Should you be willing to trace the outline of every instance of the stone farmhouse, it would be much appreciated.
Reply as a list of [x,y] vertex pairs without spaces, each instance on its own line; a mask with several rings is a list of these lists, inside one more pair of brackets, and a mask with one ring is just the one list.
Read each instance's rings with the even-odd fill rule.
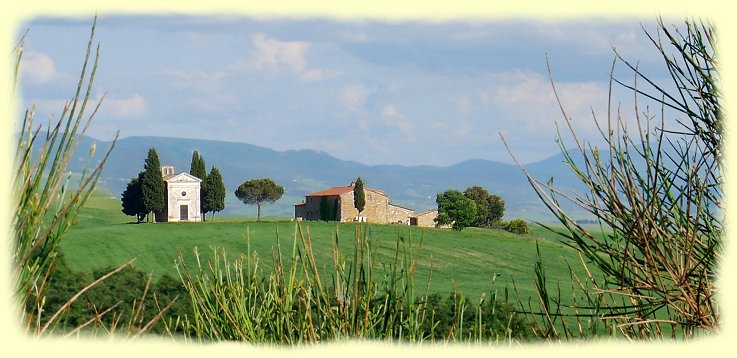
[[305,200],[295,205],[295,220],[319,220],[344,222],[357,221],[384,224],[401,224],[431,227],[436,226],[433,220],[437,215],[437,210],[429,210],[415,217],[413,209],[391,203],[388,196],[381,190],[370,188],[364,188],[365,198],[365,206],[360,216],[354,205],[354,182],[347,186],[335,187],[306,195]]
[[202,180],[185,172],[175,174],[173,166],[162,166],[161,171],[165,186],[166,200],[163,212],[157,214],[156,220],[160,222],[169,221],[169,222],[190,221],[198,222],[202,220],[200,209],[200,188]]

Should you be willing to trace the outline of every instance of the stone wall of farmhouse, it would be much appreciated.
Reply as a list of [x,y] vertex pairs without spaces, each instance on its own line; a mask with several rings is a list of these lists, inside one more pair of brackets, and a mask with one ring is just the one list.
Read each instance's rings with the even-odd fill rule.
[[305,205],[301,209],[304,215],[302,217],[306,220],[320,220],[320,197],[306,197]]
[[424,227],[435,227],[435,224],[434,220],[437,216],[439,211],[435,210],[431,210],[418,214],[417,217],[417,226]]
[[[365,221],[372,223],[387,224],[387,215],[388,197],[381,192],[370,189],[364,189],[365,197],[365,205],[364,209],[361,213],[361,216],[366,218]],[[358,215],[358,211],[354,206],[354,195],[352,191],[350,191],[340,196],[339,203],[339,221],[346,222],[354,221]]]
[[[365,201],[366,203],[364,209],[361,214],[362,216],[367,217],[367,221],[371,223],[386,224],[387,222],[387,216],[388,198],[385,194],[368,189],[365,192]],[[358,212],[355,209],[354,207],[354,212]],[[351,203],[352,205],[352,198]]]
[[387,213],[387,223],[391,223],[408,224],[409,217],[413,215],[414,211],[411,209],[406,208],[391,204],[388,204]]
[[354,221],[354,219],[357,215],[357,211],[354,206],[354,196],[353,191],[350,191],[341,195],[340,195],[338,203],[339,210],[338,211],[338,221],[347,222]]
[[[369,189],[365,189],[366,203],[361,215],[366,222],[379,224],[396,223],[400,222],[406,224],[409,218],[415,212],[411,209],[389,204],[389,199],[387,195],[377,190]],[[330,200],[334,200],[337,207],[337,213],[334,220],[342,222],[351,222],[356,220],[358,212],[354,206],[354,196],[353,191],[349,191],[338,196],[326,196]],[[300,217],[305,220],[324,220],[320,212],[322,197],[318,196],[309,196],[305,198],[305,204],[301,205],[295,206],[295,217]]]
[[294,206],[295,212],[294,217],[297,218],[302,219],[306,219],[306,210],[305,205],[296,205]]

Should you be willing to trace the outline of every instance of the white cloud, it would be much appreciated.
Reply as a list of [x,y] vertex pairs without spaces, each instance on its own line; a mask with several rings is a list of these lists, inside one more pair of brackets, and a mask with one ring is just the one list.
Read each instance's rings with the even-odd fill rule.
[[102,103],[100,109],[100,117],[112,117],[124,119],[139,119],[147,117],[150,114],[145,100],[140,94],[134,94],[133,96],[126,98],[105,98]]
[[[147,117],[150,112],[144,98],[138,93],[126,98],[114,98],[107,96],[104,98],[100,95],[90,99],[85,110],[86,115],[90,115],[102,98],[102,102],[96,117],[99,121],[113,118],[118,119],[139,119]],[[60,99],[44,99],[40,100],[29,100],[28,103],[35,106],[37,114],[43,117],[48,117],[57,118],[63,112],[65,105],[71,101]]]
[[257,33],[251,36],[251,42],[252,50],[249,55],[238,60],[225,67],[224,73],[235,74],[256,71],[269,71],[273,73],[279,73],[285,70],[295,75],[300,81],[309,82],[331,79],[338,76],[343,72],[329,69],[308,66],[307,56],[312,44],[304,41],[282,41],[268,36],[262,33]]
[[382,110],[382,116],[389,117],[395,117],[399,115],[399,113],[394,105],[386,105]]
[[[641,24],[634,21],[622,23],[608,22],[599,23],[595,22],[542,22],[530,27],[532,37],[542,39],[553,47],[563,46],[580,55],[599,55],[614,56],[612,46],[626,58],[635,60],[641,63],[646,62],[660,62],[660,56],[642,31]],[[654,35],[655,31],[645,20],[644,25],[646,30]]]
[[62,113],[64,108],[67,101],[58,99],[48,99],[44,100],[32,100],[26,101],[29,103],[28,106],[35,106],[37,114],[44,116],[51,116],[57,118]]
[[310,82],[324,80],[332,78],[339,76],[342,72],[332,70],[317,68],[312,69],[308,69],[301,72],[300,77],[301,81]]
[[306,54],[309,48],[309,43],[300,41],[282,41],[269,37],[261,33],[256,33],[251,38],[252,45],[254,49],[252,53],[252,59],[257,66],[265,68],[275,69],[284,66],[297,73],[301,72],[306,66]]
[[471,100],[467,97],[463,96],[464,97],[457,98],[453,100],[453,105],[457,113],[464,115],[466,115],[470,113],[472,108]]
[[20,73],[21,79],[27,79],[34,84],[42,84],[51,82],[58,78],[59,74],[52,59],[44,53],[38,52],[28,52],[23,55],[20,67]]
[[340,98],[341,102],[350,110],[357,111],[363,107],[368,97],[373,91],[367,87],[359,84],[360,85],[351,85],[343,87],[343,88],[340,94]]
[[222,90],[222,81],[228,78],[229,74],[224,71],[204,72],[206,71],[192,71],[186,72],[178,70],[172,70],[168,71],[164,71],[162,74],[171,79],[171,84],[177,88],[186,89],[193,89],[202,92],[208,93]]
[[403,114],[397,110],[396,106],[392,104],[388,104],[383,107],[381,112],[382,122],[387,125],[396,126],[400,130],[403,135],[413,138],[413,134],[412,132],[413,126],[411,121]]
[[237,96],[232,93],[214,93],[212,94],[207,94],[203,96],[197,96],[191,100],[190,105],[195,109],[210,113],[231,113],[235,110],[239,109],[243,101]]
[[482,96],[495,102],[506,105],[517,105],[521,103],[526,103],[535,102],[539,104],[544,103],[548,103],[555,98],[549,83],[542,75],[536,73],[517,71],[517,72],[498,74],[494,76],[501,80],[501,84],[497,87],[493,96],[489,96],[488,93]]
[[[515,120],[515,127],[524,129],[528,131],[543,131],[554,130],[556,122],[564,121],[557,101],[551,85],[548,79],[538,73],[526,72],[503,73],[496,76],[501,84],[492,91],[483,91],[478,95],[482,101],[486,101],[505,112],[514,115]],[[556,82],[555,86],[564,109],[577,125],[577,129],[585,133],[594,133],[595,127],[591,112],[592,108],[597,115],[606,110],[607,92],[605,84],[592,82]]]

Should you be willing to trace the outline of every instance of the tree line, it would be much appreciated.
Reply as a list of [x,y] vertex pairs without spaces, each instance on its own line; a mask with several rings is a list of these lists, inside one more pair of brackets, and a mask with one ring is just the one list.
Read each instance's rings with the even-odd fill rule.
[[[165,207],[166,191],[161,170],[161,165],[155,148],[150,148],[144,163],[144,170],[129,181],[121,196],[122,206],[122,212],[127,215],[136,217],[137,224],[145,219],[147,223],[156,219],[151,220],[151,214],[162,213]],[[204,222],[207,212],[212,213],[213,220],[216,212],[222,211],[225,207],[225,187],[222,176],[216,166],[212,166],[209,173],[207,173],[204,157],[195,150],[192,156],[189,174],[202,180],[200,188],[200,210]],[[265,203],[272,203],[280,198],[284,192],[284,188],[269,178],[263,178],[245,181],[235,191],[236,197],[244,203],[257,205],[257,221],[261,216],[261,206]]]
[[503,229],[514,233],[523,234],[530,232],[527,223],[521,219],[516,219],[506,222],[502,220],[505,209],[505,202],[500,196],[490,193],[481,186],[470,186],[463,193],[455,189],[451,189],[437,195],[436,200],[438,207],[438,215],[435,219],[437,226],[449,225],[455,230],[461,230],[466,227],[470,227]]
[[[500,196],[490,193],[481,186],[474,185],[461,192],[453,188],[437,195],[438,215],[435,220],[437,226],[449,225],[455,230],[461,230],[466,227],[495,228],[521,234],[529,232],[526,222],[520,219],[505,222],[501,220],[504,214],[505,202]],[[123,214],[136,217],[138,223],[151,221],[151,214],[164,212],[166,196],[160,161],[154,148],[150,148],[144,164],[144,170],[130,180],[121,197]],[[200,191],[200,210],[204,222],[208,211],[212,213],[213,221],[215,213],[224,210],[225,188],[221,174],[214,165],[207,174],[204,157],[194,150],[189,173],[202,180]],[[281,198],[285,189],[270,178],[261,178],[246,181],[238,186],[234,194],[244,205],[257,205],[257,222],[261,216],[261,208],[264,203],[272,203]],[[354,206],[360,214],[365,207],[364,186],[363,181],[360,177],[355,181],[354,194]]]
[[[151,214],[162,213],[165,207],[166,194],[164,181],[161,171],[161,165],[155,148],[150,148],[144,163],[144,170],[129,181],[121,196],[122,206],[122,212],[127,215],[136,217],[137,224],[142,222],[145,218],[146,222],[156,221],[151,219]],[[207,174],[204,158],[195,150],[193,154],[189,173],[202,180],[200,188],[200,211],[204,221],[207,213],[211,211],[213,219],[216,212],[223,210],[225,206],[225,188],[222,177],[217,167],[213,166]]]

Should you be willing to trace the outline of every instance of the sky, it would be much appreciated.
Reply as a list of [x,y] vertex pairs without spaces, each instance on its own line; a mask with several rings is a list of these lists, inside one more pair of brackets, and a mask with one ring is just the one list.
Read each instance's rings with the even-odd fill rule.
[[[502,134],[515,155],[523,164],[538,161],[559,153],[556,128],[564,119],[551,87],[547,63],[566,112],[571,116],[578,135],[598,143],[594,118],[606,119],[610,72],[615,50],[657,80],[666,78],[661,58],[642,30],[655,31],[655,18],[539,20],[512,19],[435,21],[334,20],[327,18],[256,18],[243,15],[106,15],[99,16],[94,40],[101,48],[92,99],[105,98],[87,134],[99,140],[111,140],[118,130],[121,137],[148,135],[243,142],[279,150],[314,149],[342,159],[369,164],[450,165],[470,159],[486,159],[511,164],[512,158],[500,139]],[[91,27],[92,18],[44,17],[31,20],[18,29],[17,39],[27,30],[20,80],[24,106],[36,105],[36,118],[44,119],[59,113],[75,89]],[[615,109],[619,104],[625,117],[632,117],[633,94],[615,87]],[[633,75],[618,64],[616,76],[630,82]],[[563,132],[563,143],[570,143],[570,137]]]

